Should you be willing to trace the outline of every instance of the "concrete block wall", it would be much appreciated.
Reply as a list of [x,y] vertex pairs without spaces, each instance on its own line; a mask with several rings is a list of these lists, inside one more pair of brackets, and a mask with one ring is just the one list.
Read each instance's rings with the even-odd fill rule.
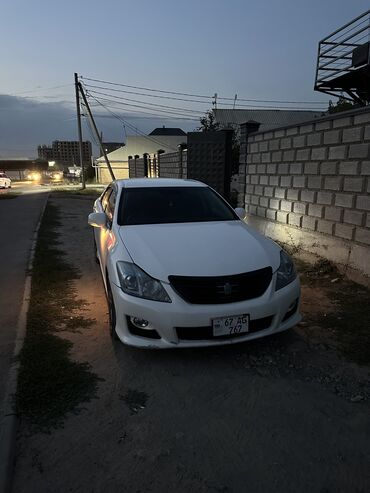
[[181,168],[180,156],[180,152],[166,153],[159,155],[159,178],[186,178],[187,174],[187,152],[183,150],[182,155],[182,166]]
[[370,276],[370,109],[367,108],[338,114],[301,125],[282,128],[273,131],[248,134],[241,128],[241,158],[239,178],[239,192],[238,203],[245,206],[251,220],[256,219],[273,222],[284,227],[290,231],[299,230],[302,238],[306,232],[320,244],[325,245],[329,244],[328,238],[346,242],[346,248],[350,250],[356,245],[362,246],[368,254],[369,272]]

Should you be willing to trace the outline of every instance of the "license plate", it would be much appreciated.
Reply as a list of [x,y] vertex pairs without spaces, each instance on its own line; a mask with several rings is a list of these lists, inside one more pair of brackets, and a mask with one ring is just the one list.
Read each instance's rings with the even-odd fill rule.
[[240,334],[243,333],[247,333],[249,330],[249,315],[243,314],[244,315],[233,316],[218,318],[212,320],[213,334],[215,337],[219,336]]

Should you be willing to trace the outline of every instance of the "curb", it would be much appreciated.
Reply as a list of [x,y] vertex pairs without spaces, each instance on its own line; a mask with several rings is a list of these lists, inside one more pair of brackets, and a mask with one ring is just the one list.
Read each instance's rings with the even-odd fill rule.
[[14,466],[16,434],[17,428],[17,416],[14,412],[13,405],[13,400],[17,390],[17,384],[19,365],[18,357],[23,345],[26,332],[27,320],[27,315],[30,301],[32,274],[32,268],[39,231],[49,197],[48,193],[46,198],[33,234],[27,266],[24,291],[19,315],[16,327],[16,337],[12,360],[8,375],[8,379],[4,399],[3,419],[1,424],[0,449],[0,493],[10,493],[11,491]]

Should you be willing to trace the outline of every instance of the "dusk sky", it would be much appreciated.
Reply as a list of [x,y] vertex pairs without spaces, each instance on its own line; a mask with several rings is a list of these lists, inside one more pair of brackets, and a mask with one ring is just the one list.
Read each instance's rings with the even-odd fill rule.
[[[258,2],[243,0],[189,0],[185,3],[171,0],[103,1],[3,0],[1,9],[2,41],[0,48],[2,64],[0,83],[0,156],[37,156],[37,144],[47,144],[56,139],[77,139],[74,103],[73,73],[77,72],[85,77],[140,87],[210,96],[204,103],[193,103],[125,94],[117,95],[140,101],[191,109],[188,113],[191,120],[169,119],[169,114],[150,119],[157,110],[135,112],[135,107],[125,107],[122,101],[112,110],[145,133],[158,125],[177,126],[189,131],[198,126],[199,115],[212,107],[211,97],[215,92],[220,97],[232,97],[237,94],[238,98],[266,100],[299,101],[313,101],[312,105],[297,104],[293,107],[326,109],[329,97],[313,91],[318,41],[369,8],[369,2],[364,0],[262,0]],[[123,122],[110,118],[99,118],[98,122],[106,140],[122,140],[124,136]],[[93,108],[99,114],[104,114],[104,108]],[[134,133],[126,126],[126,133]]]

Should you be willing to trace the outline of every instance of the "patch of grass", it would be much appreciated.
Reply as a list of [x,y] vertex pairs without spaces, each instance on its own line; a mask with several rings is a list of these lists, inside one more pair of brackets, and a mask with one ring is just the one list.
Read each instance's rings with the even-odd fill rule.
[[27,322],[27,331],[23,347],[20,354],[20,367],[15,405],[17,414],[29,423],[31,430],[49,431],[53,427],[61,426],[67,413],[80,411],[80,403],[88,401],[96,396],[98,377],[91,370],[89,364],[72,361],[70,355],[72,342],[57,336],[59,330],[77,330],[89,327],[94,320],[84,318],[78,312],[86,302],[78,299],[73,283],[79,276],[78,272],[65,258],[65,254],[60,250],[58,242],[59,210],[48,202],[41,225],[33,264],[31,296]]
[[103,188],[88,188],[81,190],[83,189],[67,189],[62,188],[58,189],[54,189],[52,192],[53,195],[57,197],[83,198],[91,198],[96,199],[103,192]]

